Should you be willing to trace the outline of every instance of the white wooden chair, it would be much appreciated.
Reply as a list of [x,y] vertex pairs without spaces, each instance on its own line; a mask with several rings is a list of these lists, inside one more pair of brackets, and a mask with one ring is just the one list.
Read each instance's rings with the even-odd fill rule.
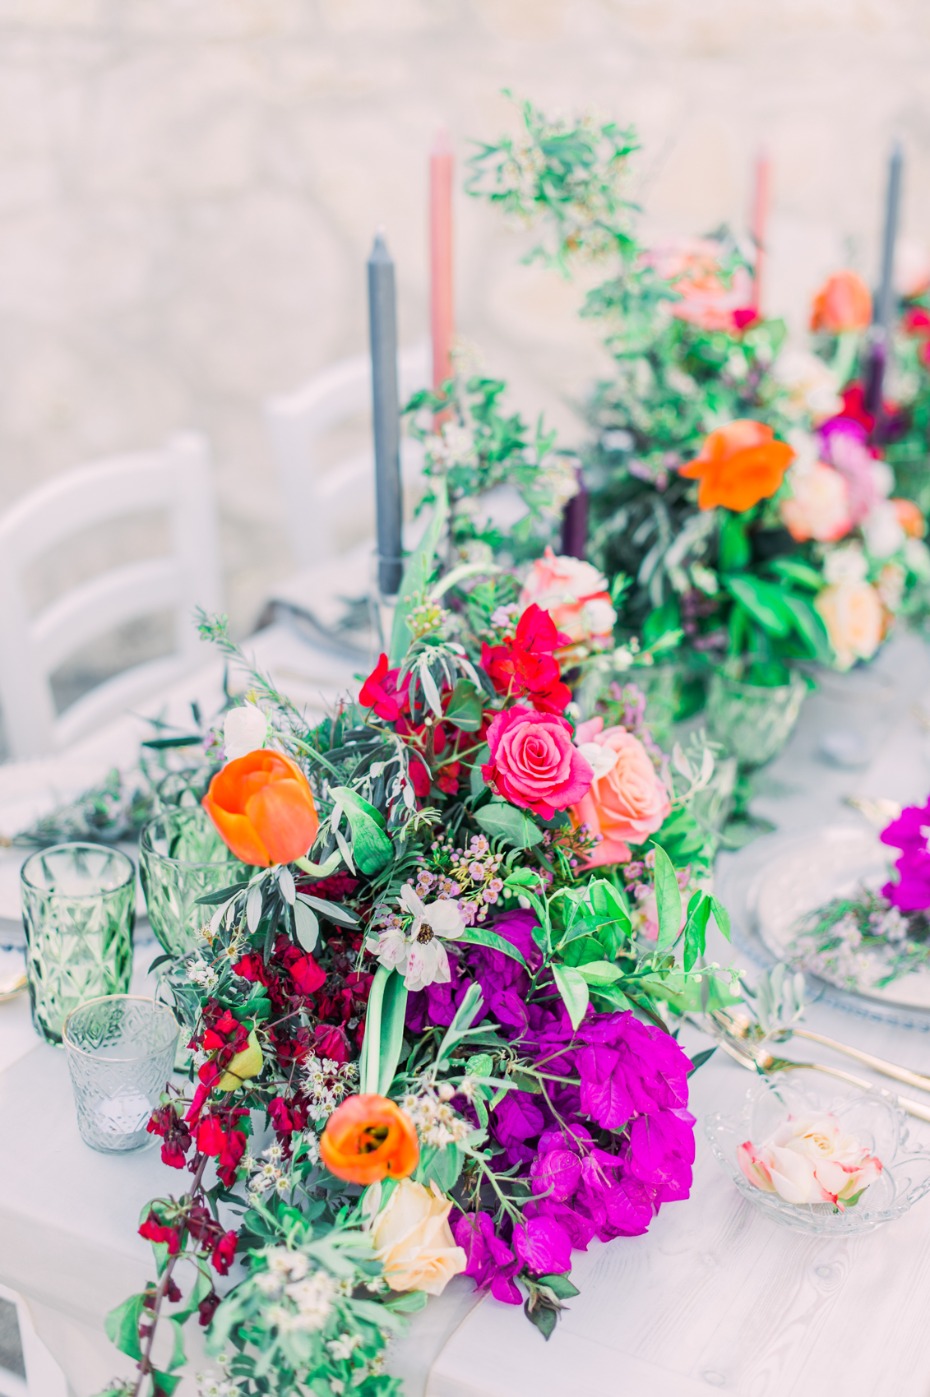
[[67,1397],[67,1384],[61,1369],[36,1334],[27,1306],[14,1292],[0,1285],[0,1299],[15,1310],[24,1375],[0,1364],[0,1397]]
[[[9,749],[15,759],[41,755],[64,746],[202,663],[202,650],[191,615],[197,605],[216,610],[220,593],[214,497],[208,447],[200,435],[189,433],[174,436],[163,448],[111,457],[58,476],[13,506],[0,520],[0,699]],[[26,568],[84,528],[111,523],[143,511],[156,511],[169,518],[170,546],[167,555],[117,566],[71,589],[34,616],[30,616],[24,586]],[[105,681],[57,716],[49,679],[55,670],[83,645],[130,621],[171,610],[173,626],[173,654],[134,666]]]
[[[373,456],[371,442],[371,372],[367,353],[340,361],[293,392],[270,399],[265,406],[266,423],[285,502],[285,516],[296,563],[300,569],[331,563],[361,545],[373,546],[374,528]],[[426,341],[400,353],[398,363],[400,405],[430,381],[430,347]],[[422,450],[408,439],[402,444],[402,467],[407,501],[412,502],[422,475]],[[345,450],[345,442],[354,429],[356,437],[363,433],[363,446]],[[336,439],[337,451],[326,450]]]

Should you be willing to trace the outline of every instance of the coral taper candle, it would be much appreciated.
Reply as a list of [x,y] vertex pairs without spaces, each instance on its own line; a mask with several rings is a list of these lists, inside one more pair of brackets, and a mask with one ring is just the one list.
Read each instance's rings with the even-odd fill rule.
[[367,266],[368,283],[376,505],[376,528],[378,563],[378,584],[382,595],[392,597],[399,592],[402,573],[402,496],[400,464],[400,428],[397,347],[395,268],[381,232],[376,235]]
[[754,261],[752,287],[752,305],[757,314],[761,314],[762,281],[767,249],[768,223],[770,196],[771,168],[769,158],[765,151],[760,151],[756,159],[754,177],[753,200],[751,216],[751,234],[754,247]]
[[429,203],[430,207],[430,295],[433,384],[437,389],[451,374],[451,351],[454,332],[453,259],[452,207],[454,159],[447,131],[439,133],[430,155]]

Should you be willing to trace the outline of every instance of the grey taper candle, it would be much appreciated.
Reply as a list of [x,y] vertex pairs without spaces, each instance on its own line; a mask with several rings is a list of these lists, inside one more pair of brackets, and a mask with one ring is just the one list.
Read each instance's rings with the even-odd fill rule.
[[397,356],[396,306],[394,263],[380,231],[376,236],[367,265],[368,283],[376,506],[376,528],[378,563],[378,585],[382,595],[392,597],[399,592],[402,575],[402,495],[400,464],[400,425]]
[[899,218],[903,159],[903,153],[900,143],[896,141],[892,147],[888,167],[880,278],[875,310],[874,321],[883,331],[886,336],[890,333],[894,309],[894,258]]

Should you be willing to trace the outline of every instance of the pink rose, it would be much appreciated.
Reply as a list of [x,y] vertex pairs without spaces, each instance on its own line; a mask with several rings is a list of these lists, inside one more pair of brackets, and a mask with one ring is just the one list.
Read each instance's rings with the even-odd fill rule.
[[563,810],[577,803],[589,789],[593,778],[593,769],[573,744],[571,724],[559,715],[539,712],[519,705],[495,716],[488,733],[491,761],[482,766],[482,775],[492,789],[510,803],[530,810],[544,818],[551,818],[557,810]]
[[755,318],[751,310],[752,294],[751,278],[746,268],[738,267],[726,278],[720,265],[723,251],[720,244],[710,239],[682,239],[657,245],[645,255],[644,261],[655,269],[658,275],[669,282],[681,299],[670,304],[670,312],[676,318],[690,322],[707,331],[732,331]]
[[788,1203],[802,1206],[829,1202],[842,1211],[846,1205],[854,1205],[863,1191],[880,1177],[883,1166],[877,1157],[870,1155],[868,1146],[854,1137],[844,1133],[838,1119],[831,1114],[797,1119],[789,1116],[760,1146],[746,1140],[737,1149],[737,1158],[741,1171],[750,1183],[764,1192],[776,1193]]
[[579,727],[578,736],[582,753],[591,763],[596,776],[588,792],[573,806],[572,815],[577,824],[585,826],[601,839],[588,860],[591,866],[624,862],[631,857],[630,843],[640,845],[663,824],[671,809],[668,793],[641,741],[620,725],[603,729],[603,718],[595,718]]
[[534,603],[549,613],[555,625],[568,639],[569,645],[556,653],[563,658],[577,658],[591,649],[602,649],[610,646],[617,614],[610,599],[606,579],[591,563],[571,557],[555,555],[551,548],[547,548],[543,557],[535,560],[526,577],[520,597],[521,606],[526,607]]

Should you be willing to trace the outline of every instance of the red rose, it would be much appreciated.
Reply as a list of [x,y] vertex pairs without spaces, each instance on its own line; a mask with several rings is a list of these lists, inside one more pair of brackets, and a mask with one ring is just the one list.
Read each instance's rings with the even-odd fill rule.
[[481,767],[482,775],[491,788],[510,803],[530,810],[544,818],[551,818],[555,812],[578,803],[590,788],[594,775],[592,768],[573,744],[571,725],[562,717],[517,706],[496,716],[488,732],[491,761]]

